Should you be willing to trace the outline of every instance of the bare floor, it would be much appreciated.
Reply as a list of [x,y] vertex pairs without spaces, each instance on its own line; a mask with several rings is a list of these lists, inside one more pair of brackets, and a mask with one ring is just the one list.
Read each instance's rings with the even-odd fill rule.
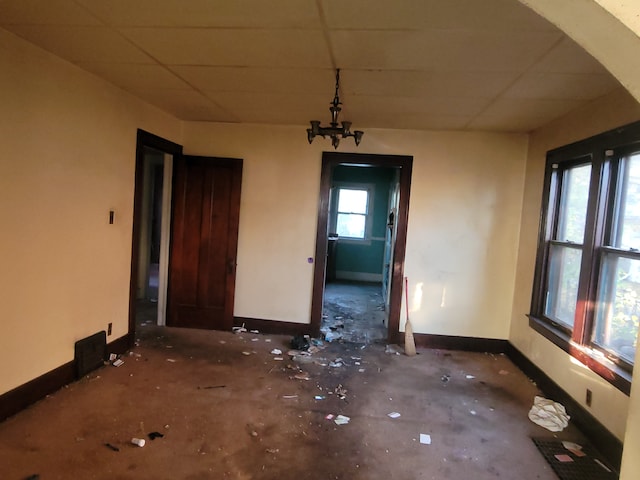
[[[526,419],[537,388],[503,355],[423,350],[415,357],[385,353],[385,345],[326,344],[303,362],[292,361],[287,354],[289,337],[247,333],[241,334],[144,326],[139,330],[139,344],[119,367],[105,366],[0,424],[0,479],[24,479],[36,473],[41,480],[56,479],[240,479],[368,479],[449,479],[472,480],[497,479],[556,479],[529,437],[554,435]],[[571,424],[559,437],[579,441],[584,440]],[[326,415],[350,416],[349,424],[338,425]],[[141,448],[129,443],[133,437],[146,438],[146,445]],[[419,443],[420,434],[430,434],[431,445]],[[150,432],[162,433],[163,437],[149,440]],[[270,354],[275,347],[283,350],[283,355]],[[394,411],[401,415],[394,419],[387,416]]]
[[385,342],[388,336],[384,300],[382,294],[382,285],[378,283],[361,283],[341,281],[336,281],[325,284],[323,303],[323,315],[321,331],[326,338],[365,344]]

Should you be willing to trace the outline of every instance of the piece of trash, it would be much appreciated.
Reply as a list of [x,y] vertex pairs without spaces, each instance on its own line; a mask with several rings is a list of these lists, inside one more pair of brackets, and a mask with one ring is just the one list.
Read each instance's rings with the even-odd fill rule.
[[331,420],[336,416],[332,414],[329,414],[325,416],[325,419],[330,420]]
[[224,340],[219,340],[219,343],[222,344],[226,344],[226,341]]
[[351,418],[343,415],[337,415],[334,420],[334,422],[338,425],[344,425],[349,423],[350,419]]
[[313,398],[316,400],[324,400],[326,397],[322,395],[317,395]]
[[325,341],[330,342],[336,341],[342,339],[342,334],[332,331],[325,333],[324,337]]
[[250,434],[252,437],[256,437],[258,436],[258,432],[254,430],[253,429],[250,433]]
[[283,395],[282,398],[287,399],[299,398],[298,397],[298,395]]
[[343,363],[338,361],[332,361],[329,363],[329,367],[335,368],[339,368],[343,366]]
[[422,434],[421,432],[420,437],[420,443],[423,444],[430,445],[431,443],[431,436],[428,434]]
[[163,438],[164,436],[165,435],[159,432],[155,431],[154,432],[150,432],[147,437],[151,440],[155,440],[157,438]]
[[251,352],[247,351],[242,351],[242,354],[246,356],[250,356],[251,354]]
[[240,326],[232,327],[232,332],[236,334],[240,333],[247,332],[247,330],[244,325]]
[[275,448],[276,449],[265,449],[266,453],[275,454],[279,452],[279,449]]
[[347,389],[345,389],[340,383],[339,385],[335,387],[334,392],[340,399],[346,399]]
[[447,383],[450,379],[450,375],[446,374],[444,375],[442,375],[441,380],[442,383]]
[[400,352],[395,346],[391,345],[387,345],[385,349],[385,353],[387,354],[391,354],[400,355]]
[[364,368],[360,368],[358,371],[361,373],[365,372],[365,369]]
[[266,338],[265,341],[265,342],[270,343],[271,343],[272,340],[270,338]]
[[146,443],[144,439],[136,438],[132,438],[131,441],[131,443],[138,446],[139,447],[144,447],[145,443]]
[[274,355],[282,355],[282,350],[278,349],[273,349],[270,353]]
[[558,403],[540,396],[535,396],[533,405],[528,414],[528,418],[534,423],[543,427],[552,432],[558,432],[563,430],[568,424],[570,417],[566,412],[564,406]]
[[563,463],[573,462],[574,461],[571,456],[564,454],[557,454],[553,456],[559,461]]
[[276,361],[282,361],[285,359],[282,357],[274,357],[273,360]]
[[390,416],[389,417],[393,419],[398,418],[402,415],[401,414],[397,412],[392,412],[386,415]]
[[109,356],[109,361],[111,362],[115,361],[118,357],[117,354],[113,353],[112,352]]
[[466,375],[466,379],[475,379],[475,376],[473,375]]
[[294,378],[301,380],[309,380],[309,373],[307,372],[301,372],[295,375],[294,374]]
[[117,447],[109,443],[105,443],[105,446],[113,451],[118,452],[119,452],[120,449]]
[[576,456],[579,457],[583,457],[587,455],[582,451],[582,446],[576,443],[568,441],[563,441],[562,444],[564,447],[566,449]]
[[252,342],[256,342],[260,340],[259,338],[252,338],[251,340]]
[[259,333],[259,330],[251,330],[250,333],[257,334]]
[[295,335],[290,342],[291,349],[303,351],[308,349],[309,345],[309,341],[305,337],[304,335]]
[[474,410],[470,410],[469,412],[471,415],[475,415],[478,413]]
[[610,469],[603,463],[599,460],[595,458],[594,457],[594,462],[595,462],[605,470],[610,473],[612,473],[612,470]]
[[120,359],[116,359],[116,360],[112,362],[112,364],[114,367],[118,367],[124,364],[124,361]]
[[498,373],[501,375],[507,375],[510,373],[506,370],[500,370]]
[[176,361],[176,360],[171,358],[167,358],[166,361],[173,363],[177,362]]

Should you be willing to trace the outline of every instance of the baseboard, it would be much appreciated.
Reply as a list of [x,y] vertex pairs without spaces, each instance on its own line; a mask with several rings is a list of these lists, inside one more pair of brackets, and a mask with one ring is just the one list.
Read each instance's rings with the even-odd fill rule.
[[261,333],[289,335],[308,334],[312,335],[312,328],[310,324],[306,324],[273,320],[269,320],[241,317],[234,317],[234,326],[240,326],[244,325],[247,330],[256,330]]
[[[508,340],[457,336],[438,335],[414,333],[414,339],[416,346],[427,348],[450,350],[456,350],[476,352],[505,353],[508,345]],[[404,332],[398,332],[398,343],[404,343]]]
[[380,274],[360,272],[340,271],[336,271],[335,277],[339,280],[356,281],[374,283],[378,283],[382,282],[383,276]]
[[[36,378],[5,393],[0,396],[0,422],[26,408],[32,404],[76,380],[76,370],[74,360],[52,370]],[[107,353],[124,353],[129,347],[129,336],[125,335],[107,344]]]
[[619,471],[622,457],[623,443],[603,426],[598,420],[532,362],[513,345],[509,342],[505,353],[516,366],[535,382],[539,389],[548,397],[564,406],[572,421],[589,440],[592,445]]

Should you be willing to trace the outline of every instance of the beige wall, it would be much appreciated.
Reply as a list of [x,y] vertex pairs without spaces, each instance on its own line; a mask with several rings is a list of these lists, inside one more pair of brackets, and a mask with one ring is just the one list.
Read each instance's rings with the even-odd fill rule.
[[[357,150],[348,142],[339,150],[366,153],[410,155],[414,157],[405,272],[410,281],[412,318],[415,331],[423,333],[500,338],[507,338],[511,304],[503,300],[512,296],[527,139],[522,135],[466,133],[389,131],[369,129]],[[329,142],[317,139],[310,147],[302,127],[277,127],[187,123],[184,132],[184,149],[189,154],[225,156],[244,159],[235,310],[236,316],[308,323],[310,316],[313,266],[306,261],[314,255],[322,150],[332,149]]]
[[573,359],[529,327],[528,320],[525,315],[529,312],[534,271],[546,151],[640,119],[640,106],[626,91],[619,90],[605,98],[548,125],[531,135],[525,185],[518,265],[511,323],[510,341],[523,353],[582,405],[586,407],[585,392],[588,387],[593,393],[593,402],[589,411],[622,441],[624,437],[629,398]]
[[[113,323],[112,340],[127,333],[136,130],[140,127],[177,141],[182,128],[176,120],[0,29],[0,104],[2,108],[0,119],[1,156],[0,161],[0,266],[0,394],[73,360],[75,341],[106,328],[109,322]],[[108,225],[108,212],[115,209],[115,225]]]

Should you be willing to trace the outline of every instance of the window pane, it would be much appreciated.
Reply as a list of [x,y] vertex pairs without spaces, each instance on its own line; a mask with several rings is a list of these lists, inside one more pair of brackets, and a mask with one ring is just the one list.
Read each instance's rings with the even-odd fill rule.
[[365,190],[357,190],[340,188],[339,192],[338,203],[338,212],[365,214],[367,213],[367,208],[368,192]]
[[624,359],[632,363],[635,355],[640,312],[640,260],[626,258],[611,254],[607,254],[604,259],[599,281],[599,289],[596,320],[593,335],[594,343]]
[[580,249],[563,246],[552,245],[549,254],[549,273],[547,291],[547,296],[545,304],[545,315],[570,328],[573,328],[577,299],[578,286],[582,253]]
[[618,184],[616,203],[616,207],[617,217],[614,221],[614,237],[612,246],[624,249],[629,249],[631,248],[640,249],[640,155],[637,154],[623,160],[621,164],[621,172]]
[[556,240],[569,241],[582,244],[584,240],[584,235],[591,170],[591,165],[588,164],[568,169],[564,172],[563,179],[559,217],[559,222]]
[[339,213],[337,217],[337,233],[339,237],[364,238],[365,236],[365,222],[366,216],[359,214],[347,214]]

